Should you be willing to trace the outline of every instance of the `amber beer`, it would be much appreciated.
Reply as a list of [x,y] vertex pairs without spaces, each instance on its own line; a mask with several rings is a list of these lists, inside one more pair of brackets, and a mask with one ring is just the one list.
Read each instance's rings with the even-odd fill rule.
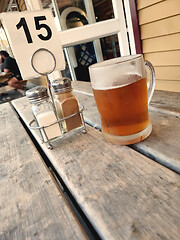
[[[152,126],[148,112],[148,105],[153,95],[155,84],[155,74],[154,69],[151,63],[143,58],[143,54],[137,54],[133,55],[129,55],[107,60],[91,65],[89,68],[90,77],[96,103],[98,109],[101,117],[101,127],[104,138],[114,144],[125,145],[133,144],[141,141],[147,138],[150,134],[152,130]],[[148,85],[146,81],[146,71],[145,67],[147,67],[150,73],[147,77]]]
[[135,80],[134,82],[127,85],[115,87],[110,89],[101,90],[93,89],[93,91],[97,107],[101,117],[101,127],[103,133],[110,141],[111,135],[121,136],[125,136],[135,134],[145,129],[150,123],[148,111],[148,100],[147,85],[145,77],[139,80],[136,80],[136,76],[134,76]]

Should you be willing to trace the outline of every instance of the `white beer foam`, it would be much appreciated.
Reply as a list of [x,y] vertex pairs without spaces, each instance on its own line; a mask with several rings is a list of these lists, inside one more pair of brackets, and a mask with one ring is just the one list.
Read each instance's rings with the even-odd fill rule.
[[[109,89],[126,86],[141,79],[145,74],[143,70],[142,69],[142,63],[141,55],[135,55],[133,60],[132,55],[130,56],[126,56],[112,59],[108,60],[98,63],[94,64],[89,67],[90,78],[91,80],[92,88],[101,90],[105,89]],[[138,59],[140,60],[136,61],[134,59]]]
[[[100,90],[113,89],[126,86],[127,85],[131,84],[143,78],[142,77],[139,73],[132,72],[128,72],[124,74],[115,71],[113,72],[108,72],[102,76],[102,73],[98,73],[98,71],[97,71],[90,74],[91,78],[91,82],[92,86],[93,89]],[[91,76],[94,75],[96,76]]]

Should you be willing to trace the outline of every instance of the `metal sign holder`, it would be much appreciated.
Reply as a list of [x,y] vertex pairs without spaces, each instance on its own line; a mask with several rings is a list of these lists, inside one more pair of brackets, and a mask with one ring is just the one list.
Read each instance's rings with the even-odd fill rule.
[[[66,132],[65,133],[63,129],[61,123],[66,120],[70,118],[76,116],[74,115],[80,114],[82,122],[82,126],[79,127],[72,130],[71,131],[75,130],[76,129],[82,129],[82,132],[85,133],[87,132],[83,115],[84,106],[79,106],[79,110],[78,112],[71,115],[70,116],[59,119],[57,114],[56,111],[54,100],[51,88],[51,84],[50,80],[48,76],[50,74],[55,70],[56,66],[56,60],[54,55],[52,52],[45,48],[40,48],[33,53],[31,60],[31,65],[35,72],[41,75],[46,77],[48,88],[49,95],[55,112],[56,113],[57,121],[45,126],[38,126],[34,118],[29,124],[29,127],[34,130],[38,130],[43,132],[45,137],[46,137],[47,141],[45,139],[41,133],[42,141],[42,143],[47,143],[48,150],[49,149],[53,149],[53,145],[51,143],[51,139],[49,139],[46,133],[45,128],[46,128],[58,123],[60,127],[62,134],[63,135],[58,137],[63,137],[63,136]],[[35,67],[33,62],[35,54],[36,54],[41,51],[45,51],[49,53],[53,58],[54,62],[54,65],[50,71],[48,72],[42,73],[44,72],[39,72]],[[36,123],[36,126],[32,126],[33,123]]]

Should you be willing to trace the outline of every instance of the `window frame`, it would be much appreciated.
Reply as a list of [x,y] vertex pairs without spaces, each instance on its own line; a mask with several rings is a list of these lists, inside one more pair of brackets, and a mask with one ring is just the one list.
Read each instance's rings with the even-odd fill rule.
[[[123,56],[133,54],[140,53],[141,44],[139,40],[135,41],[135,36],[134,31],[139,27],[137,19],[136,5],[135,0],[112,0],[112,5],[114,13],[114,19],[105,20],[100,22],[95,22],[95,18],[92,0],[84,0],[84,2],[89,21],[90,24],[80,27],[70,29],[62,30],[60,19],[60,14],[58,9],[56,0],[52,0],[53,7],[55,11],[57,23],[58,21],[59,32],[58,32],[61,43],[64,49],[67,60],[72,78],[72,80],[76,80],[76,76],[73,65],[72,60],[70,56],[68,48],[72,46],[86,42],[94,41],[94,45],[97,59],[98,62],[103,61],[102,52],[99,40],[101,38],[117,34],[118,38],[120,52],[120,56]],[[28,10],[39,10],[43,9],[41,0],[25,0],[26,5]],[[135,24],[132,22],[135,21]]]
[[[68,47],[85,42],[87,42],[104,37],[112,35],[117,34],[119,43],[121,57],[122,56],[136,53],[136,48],[132,21],[130,5],[131,0],[112,0],[112,4],[114,13],[114,19],[105,20],[100,22],[92,23],[88,25],[77,28],[70,29],[64,30],[59,31],[59,36],[63,47]],[[41,1],[26,0],[27,10],[38,10],[43,9]],[[86,8],[89,4],[87,3],[93,0],[84,0]],[[128,40],[126,24],[127,19],[127,21],[129,36]],[[54,7],[56,7],[54,2],[57,0],[52,0]],[[90,9],[86,9],[88,13],[89,10]],[[125,21],[125,14],[127,16]]]

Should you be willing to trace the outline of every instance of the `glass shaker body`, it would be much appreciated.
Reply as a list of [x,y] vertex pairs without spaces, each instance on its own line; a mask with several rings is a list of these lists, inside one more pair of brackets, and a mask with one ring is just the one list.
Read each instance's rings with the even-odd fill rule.
[[74,95],[72,89],[71,84],[71,80],[66,78],[64,78],[59,81],[60,82],[58,85],[58,80],[56,80],[56,84],[54,81],[54,85],[52,85],[55,91],[54,90],[55,96],[55,105],[58,116],[61,119],[65,117],[71,116],[71,115],[75,114],[74,116],[70,117],[62,122],[62,125],[65,131],[68,132],[76,128],[82,127],[83,124],[80,113],[79,112],[79,106],[78,101]]
[[[34,116],[36,122],[39,127],[43,127],[40,131],[43,141],[46,142],[49,140],[54,139],[62,135],[61,129],[59,123],[54,123],[57,121],[57,117],[56,113],[52,104],[49,100],[49,98],[48,96],[44,94],[44,95],[37,98],[37,96],[34,97],[36,98],[31,97],[30,99],[30,103],[32,103],[31,109]],[[30,96],[30,93],[32,97],[33,88],[29,94]],[[28,93],[29,89],[26,93],[26,94],[28,97]]]

